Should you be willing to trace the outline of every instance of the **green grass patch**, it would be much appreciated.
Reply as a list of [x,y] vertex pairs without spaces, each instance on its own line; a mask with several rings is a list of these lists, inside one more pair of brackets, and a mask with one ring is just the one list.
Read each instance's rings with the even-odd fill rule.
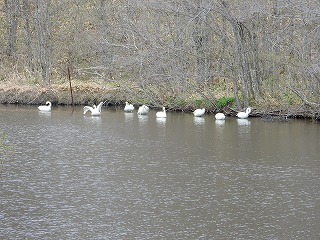
[[233,97],[223,97],[219,99],[218,99],[216,103],[217,107],[217,108],[221,109],[226,107],[235,102],[235,98]]

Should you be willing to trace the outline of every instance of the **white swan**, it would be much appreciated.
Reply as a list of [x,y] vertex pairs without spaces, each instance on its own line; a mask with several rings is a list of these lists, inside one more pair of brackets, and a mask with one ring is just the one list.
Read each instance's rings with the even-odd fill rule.
[[205,108],[201,108],[203,109],[196,109],[193,113],[195,117],[199,117],[203,116],[205,112]]
[[92,106],[94,107],[89,106],[85,106],[83,109],[83,114],[86,114],[87,111],[91,111],[91,116],[100,116],[101,114],[101,110],[102,106],[104,103],[105,102],[100,102],[98,106],[94,105]]
[[139,107],[138,112],[139,115],[146,115],[149,111],[149,107],[145,105],[143,105]]
[[125,102],[126,106],[125,104],[124,111],[127,112],[132,112],[134,110],[134,106],[133,105],[128,103],[129,102]]
[[161,108],[163,109],[163,111],[157,112],[156,115],[157,118],[166,118],[166,112],[165,107]]
[[248,118],[248,117],[251,112],[251,108],[249,106],[246,110],[246,112],[238,112],[236,116],[239,118],[244,119],[244,118]]
[[41,111],[51,111],[51,105],[52,105],[50,101],[46,101],[46,105],[38,106],[38,109]]
[[225,120],[225,115],[222,113],[218,113],[216,114],[215,115],[215,119],[218,120]]

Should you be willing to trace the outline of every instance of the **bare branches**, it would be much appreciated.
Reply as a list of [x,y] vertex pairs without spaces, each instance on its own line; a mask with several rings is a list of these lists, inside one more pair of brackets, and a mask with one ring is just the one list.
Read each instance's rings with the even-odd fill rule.
[[318,108],[320,107],[320,103],[310,102],[304,94],[300,91],[298,89],[290,88],[290,90],[296,94],[304,103],[305,104],[313,108]]

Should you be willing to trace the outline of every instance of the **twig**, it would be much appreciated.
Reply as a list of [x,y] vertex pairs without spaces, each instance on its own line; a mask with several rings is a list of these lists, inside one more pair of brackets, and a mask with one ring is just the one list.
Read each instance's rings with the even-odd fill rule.
[[70,68],[68,64],[67,69],[67,76],[69,81],[70,91],[71,97],[71,101],[73,108],[72,113],[74,110],[74,103],[73,92],[71,80],[71,77]]

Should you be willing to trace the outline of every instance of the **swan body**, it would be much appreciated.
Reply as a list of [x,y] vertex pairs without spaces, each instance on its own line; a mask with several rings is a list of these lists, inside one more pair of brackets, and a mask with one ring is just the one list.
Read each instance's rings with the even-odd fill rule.
[[218,113],[215,115],[215,119],[218,120],[225,120],[225,115],[222,113]]
[[149,107],[145,105],[143,105],[139,107],[138,112],[139,115],[146,115],[149,111]]
[[238,112],[236,116],[239,118],[244,119],[244,118],[248,118],[248,117],[251,112],[251,108],[249,107],[248,107],[245,112]]
[[98,106],[94,105],[92,106],[94,107],[89,106],[85,106],[83,109],[83,114],[87,114],[85,113],[89,111],[91,112],[91,116],[100,116],[101,114],[101,110],[103,103],[104,102],[100,102]]
[[203,116],[205,112],[205,108],[201,108],[203,109],[196,109],[193,113],[195,117],[199,117]]
[[157,118],[166,118],[166,112],[165,107],[161,108],[163,109],[163,111],[157,112],[156,115]]
[[124,108],[124,111],[127,112],[132,112],[134,110],[134,106],[133,105],[128,103],[129,102],[125,102],[126,104]]
[[48,101],[47,100],[46,105],[38,106],[38,109],[41,111],[51,111],[51,105],[52,105],[50,101]]

